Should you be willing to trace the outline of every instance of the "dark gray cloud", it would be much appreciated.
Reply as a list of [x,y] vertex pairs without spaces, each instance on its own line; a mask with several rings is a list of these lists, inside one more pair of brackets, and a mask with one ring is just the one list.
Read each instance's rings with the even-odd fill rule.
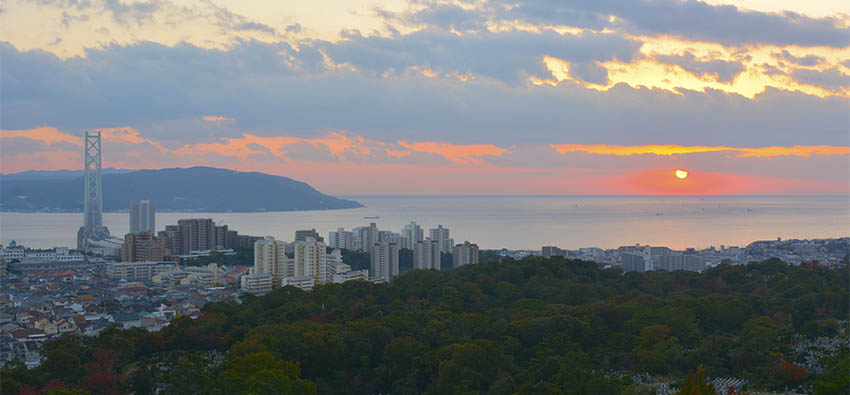
[[775,59],[793,64],[796,64],[804,66],[815,66],[825,61],[825,58],[815,55],[810,55],[799,57],[792,55],[788,50],[782,50],[781,52],[771,54]]
[[71,24],[78,22],[85,22],[89,20],[89,16],[87,14],[73,15],[69,14],[67,11],[63,11],[62,14],[61,21],[62,25],[66,28],[70,27]]
[[728,83],[733,81],[745,68],[741,63],[731,61],[715,60],[703,61],[697,60],[695,56],[690,52],[686,52],[682,55],[656,55],[655,59],[663,63],[674,65],[678,65],[687,71],[699,77],[706,76],[712,76],[719,82]]
[[570,72],[571,76],[580,80],[601,85],[607,85],[609,81],[607,69],[595,62],[593,63],[575,63],[571,65]]
[[781,75],[785,75],[786,73],[775,66],[772,65],[767,63],[763,63],[760,65],[760,69],[761,67],[763,73],[770,76]]
[[492,0],[478,4],[473,11],[434,2],[423,2],[427,6],[401,17],[391,13],[384,13],[386,17],[445,28],[453,27],[458,29],[475,27],[478,20],[521,21],[535,24],[554,25],[564,25],[599,30],[605,28],[624,30],[630,33],[657,35],[671,35],[692,40],[716,42],[733,46],[760,44],[845,47],[850,46],[850,32],[835,18],[813,18],[792,12],[776,13],[745,11],[729,5],[711,5],[701,1],[687,0],[568,0]]
[[104,9],[112,14],[114,20],[118,23],[123,24],[127,24],[129,19],[133,20],[138,25],[146,23],[150,23],[154,21],[153,14],[159,10],[163,2],[155,0],[143,1],[126,3],[119,0],[104,0],[103,5]]
[[400,16],[392,15],[403,22],[411,24],[422,24],[430,26],[435,26],[449,30],[454,29],[460,31],[485,29],[487,21],[482,12],[474,10],[468,10],[458,6],[449,4],[435,4],[420,11]]
[[791,74],[792,77],[799,82],[816,86],[820,86],[835,91],[844,88],[850,88],[850,75],[844,73],[835,67],[822,71],[807,69],[796,69]]
[[[19,51],[8,43],[0,44],[2,96],[0,102],[2,129],[26,129],[48,124],[66,130],[100,127],[134,126],[155,140],[206,141],[219,133],[234,134],[239,130],[262,136],[287,135],[307,137],[326,134],[330,130],[343,130],[381,141],[444,141],[457,143],[528,144],[572,143],[641,144],[655,143],[751,146],[813,144],[850,145],[847,129],[848,98],[837,97],[823,98],[769,88],[753,100],[716,90],[671,92],[618,85],[603,93],[564,83],[556,87],[514,86],[484,78],[465,82],[406,74],[383,77],[343,69],[305,74],[299,52],[285,44],[270,45],[251,41],[239,43],[228,50],[205,50],[185,43],[172,47],[146,43],[92,50],[83,58],[60,59],[44,51]],[[222,115],[237,119],[225,132],[196,126],[163,128],[157,132],[139,126],[172,120],[197,119],[205,115]],[[164,137],[171,132],[180,137]]]
[[406,35],[392,37],[364,36],[355,31],[347,33],[344,40],[338,43],[315,41],[315,46],[322,49],[334,62],[351,64],[357,68],[380,74],[390,70],[401,71],[413,66],[428,68],[440,72],[471,73],[496,79],[511,84],[526,84],[528,74],[546,77],[552,76],[543,63],[543,55],[549,55],[572,62],[588,64],[586,75],[594,80],[607,79],[607,75],[594,68],[593,62],[617,59],[628,63],[639,55],[640,42],[615,35],[589,33],[578,36],[569,34],[563,35],[550,30],[545,30],[539,34],[521,31],[469,33],[461,37],[443,30],[428,29]]

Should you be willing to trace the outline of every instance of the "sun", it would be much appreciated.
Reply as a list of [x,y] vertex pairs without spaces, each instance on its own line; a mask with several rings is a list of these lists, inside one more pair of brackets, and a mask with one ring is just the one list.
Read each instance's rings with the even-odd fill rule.
[[688,177],[688,172],[684,170],[678,169],[675,172],[675,176],[679,179],[684,179]]

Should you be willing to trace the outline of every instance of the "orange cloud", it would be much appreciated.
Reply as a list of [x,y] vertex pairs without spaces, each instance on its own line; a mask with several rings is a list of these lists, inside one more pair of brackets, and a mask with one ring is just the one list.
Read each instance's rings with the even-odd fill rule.
[[366,155],[370,153],[370,148],[366,145],[367,140],[361,136],[345,134],[337,132],[332,132],[327,137],[305,140],[310,142],[315,145],[322,144],[328,148],[332,154],[343,160],[345,159],[344,154],[347,152],[354,152],[354,153]]
[[44,126],[39,128],[24,130],[0,130],[0,140],[10,138],[17,138],[19,137],[26,138],[44,143],[48,145],[52,145],[58,142],[63,142],[78,146],[82,146],[82,140],[81,136],[75,136],[71,134],[64,133],[53,127]]
[[403,141],[399,141],[398,144],[408,149],[418,152],[428,153],[441,155],[454,163],[462,164],[481,163],[480,159],[476,158],[485,155],[498,156],[508,152],[508,150],[489,144],[458,145],[436,142],[416,142],[410,143]]
[[235,118],[221,116],[207,115],[202,117],[203,120],[209,122],[224,122],[222,121],[234,122]]
[[222,138],[220,141],[212,143],[204,143],[184,146],[173,153],[180,155],[196,155],[210,153],[244,158],[253,155],[268,153],[255,147],[262,147],[273,155],[283,158],[281,149],[288,144],[303,141],[299,138],[286,136],[268,137],[262,137],[246,133],[242,133],[242,137],[236,138]]
[[103,140],[108,141],[112,141],[129,144],[149,144],[157,148],[162,153],[169,151],[159,143],[141,136],[139,131],[131,127],[119,127],[117,128],[106,128],[98,129],[101,133]]
[[751,148],[747,147],[712,146],[651,145],[641,145],[631,146],[598,144],[594,145],[570,144],[552,145],[557,152],[563,154],[574,152],[585,152],[591,154],[625,156],[641,154],[669,155],[711,152],[737,152],[739,157],[751,157],[766,158],[780,156],[790,156],[809,157],[813,155],[850,155],[850,147],[838,146],[794,146],[790,147],[776,146]]

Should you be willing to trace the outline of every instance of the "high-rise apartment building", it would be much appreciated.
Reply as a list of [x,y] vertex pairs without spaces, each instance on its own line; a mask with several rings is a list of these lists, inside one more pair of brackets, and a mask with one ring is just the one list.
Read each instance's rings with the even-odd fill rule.
[[433,269],[440,270],[441,266],[441,258],[439,241],[427,238],[424,240],[416,243],[413,250],[414,254],[414,269],[428,270]]
[[354,228],[352,232],[353,234],[355,249],[365,252],[370,252],[371,246],[379,241],[379,231],[375,223],[370,223],[369,226],[358,227]]
[[163,261],[166,256],[170,255],[170,252],[166,249],[161,241],[150,231],[126,234],[121,249],[121,261],[126,262],[136,262]]
[[424,233],[421,227],[414,221],[404,226],[401,234],[404,240],[403,243],[402,248],[408,249],[412,250],[416,243],[424,239]]
[[186,252],[201,250],[210,250],[215,248],[215,224],[211,218],[202,218],[200,219],[184,219],[178,220],[178,227],[180,231],[182,240],[182,250]]
[[479,248],[477,244],[473,244],[466,241],[464,243],[455,245],[453,249],[453,263],[454,269],[466,265],[479,263]]
[[143,200],[139,202],[133,201],[130,204],[130,229],[129,233],[152,232],[156,232],[155,219],[155,205],[148,200]]
[[370,278],[382,278],[387,282],[394,277],[398,275],[399,260],[398,255],[399,251],[399,247],[396,243],[383,242],[379,243],[374,243],[371,248],[370,255],[371,262],[370,269]]
[[313,238],[316,241],[320,242],[324,242],[324,240],[314,228],[310,230],[296,230],[295,235],[295,242],[301,241],[305,241],[309,238]]
[[158,236],[166,248],[170,250],[173,255],[182,255],[194,251],[211,250],[216,248],[216,228],[215,224],[211,218],[203,219],[183,219],[179,220],[177,225],[170,225],[166,226],[164,231],[158,232]]
[[329,246],[332,248],[337,248],[351,250],[355,250],[354,237],[352,231],[345,231],[344,228],[338,228],[338,230],[329,232]]
[[254,265],[252,274],[267,274],[272,276],[272,284],[276,287],[280,286],[282,278],[296,275],[291,265],[287,265],[287,260],[286,249],[287,243],[283,241],[278,241],[271,237],[264,238],[266,239],[256,241],[254,245]]
[[230,230],[227,225],[216,225],[214,231],[214,243],[217,248],[221,249],[236,248],[238,237],[238,232],[234,230]]
[[446,253],[451,253],[454,246],[454,240],[450,236],[450,232],[448,228],[444,228],[441,224],[437,228],[433,228],[429,230],[429,235],[431,239],[437,241],[439,245],[441,252]]
[[326,282],[327,270],[327,266],[326,245],[322,242],[310,237],[303,241],[296,241],[294,244],[294,276],[309,276],[313,277],[316,285],[324,284]]

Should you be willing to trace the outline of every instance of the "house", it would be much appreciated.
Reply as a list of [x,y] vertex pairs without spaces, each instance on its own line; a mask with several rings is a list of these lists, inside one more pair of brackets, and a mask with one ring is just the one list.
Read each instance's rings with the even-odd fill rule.
[[44,331],[40,329],[34,328],[23,328],[10,332],[13,338],[19,341],[38,340],[42,340],[46,339]]
[[111,322],[121,325],[125,329],[141,326],[140,317],[137,313],[113,313],[109,315]]
[[21,326],[14,323],[7,323],[0,325],[0,333],[9,333],[11,332],[22,328]]
[[58,329],[57,325],[46,318],[44,318],[35,322],[33,325],[34,328],[41,329],[44,333],[44,334],[48,336],[58,334]]
[[100,334],[105,328],[114,324],[104,318],[100,318],[95,320],[89,321],[81,328],[83,335],[88,336],[96,336]]
[[140,318],[140,326],[150,332],[156,332],[169,325],[169,322],[152,315],[150,316]]
[[55,324],[60,334],[75,333],[79,333],[79,329],[77,325],[73,319],[59,319]]

